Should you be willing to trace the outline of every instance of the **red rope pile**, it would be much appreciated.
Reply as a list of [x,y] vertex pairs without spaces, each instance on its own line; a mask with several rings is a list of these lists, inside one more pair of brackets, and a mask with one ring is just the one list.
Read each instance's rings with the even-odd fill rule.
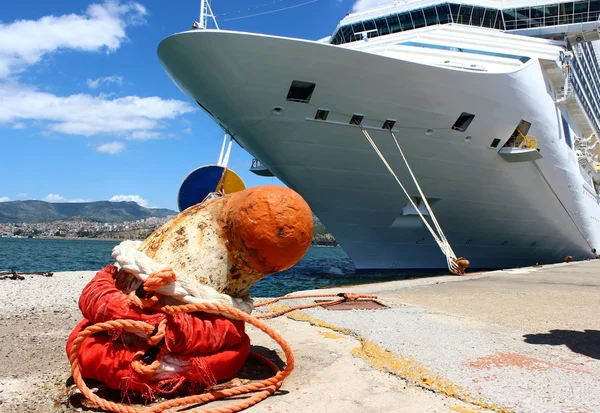
[[[345,301],[377,297],[352,293],[285,296],[256,305],[262,306],[284,299],[320,297],[337,297],[331,301],[291,307],[279,312],[254,317],[225,305],[212,303],[160,306],[157,289],[174,279],[175,275],[170,269],[151,274],[143,285],[143,291],[139,290],[127,295],[114,286],[118,270],[115,266],[107,266],[96,274],[84,289],[79,301],[79,307],[84,317],[69,336],[66,348],[70,360],[73,379],[84,396],[104,410],[123,413],[153,413],[180,406],[196,405],[243,394],[252,393],[250,397],[238,400],[230,406],[203,411],[214,413],[233,413],[254,405],[276,391],[293,370],[294,358],[290,346],[278,333],[258,319],[275,317],[297,309],[330,305]],[[172,394],[185,388],[190,396],[171,399],[144,407],[131,406],[106,400],[93,393],[85,383],[84,378],[92,378],[105,383],[108,387],[126,392],[134,390],[150,401],[158,396]],[[255,326],[273,338],[282,347],[287,364],[281,372],[269,359],[250,352],[250,341],[245,331],[245,323]],[[272,377],[237,387],[210,391],[205,389],[236,376],[249,355],[265,363],[275,373]]]

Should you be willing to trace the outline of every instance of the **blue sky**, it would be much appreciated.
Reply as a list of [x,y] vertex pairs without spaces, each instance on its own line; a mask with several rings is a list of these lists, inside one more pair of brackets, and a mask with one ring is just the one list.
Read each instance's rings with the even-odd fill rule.
[[[156,48],[160,41],[171,34],[189,29],[199,12],[199,1],[143,1],[137,2],[61,0],[22,0],[3,3],[0,28],[0,201],[35,199],[54,201],[134,200],[145,206],[176,209],[177,190],[183,178],[196,167],[217,162],[223,135],[222,131],[175,87],[158,62]],[[222,29],[255,32],[316,40],[329,35],[346,13],[386,1],[380,0],[318,0],[305,4],[308,0],[213,0],[212,4]],[[240,175],[248,187],[281,182],[273,178],[261,178],[249,172],[251,156],[234,143],[229,166]],[[291,9],[243,19],[229,20],[253,14],[264,13],[301,4]]]

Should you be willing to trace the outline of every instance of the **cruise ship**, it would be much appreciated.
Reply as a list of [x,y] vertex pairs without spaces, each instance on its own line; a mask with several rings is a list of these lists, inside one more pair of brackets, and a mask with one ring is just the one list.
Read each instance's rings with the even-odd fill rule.
[[[564,261],[566,256],[581,260],[595,257],[600,244],[600,176],[597,165],[600,110],[599,26],[600,0],[558,2],[474,0],[470,1],[408,0],[345,16],[329,37],[317,41],[207,28],[202,18],[196,29],[168,36],[158,47],[159,60],[176,85],[205,111],[234,140],[256,158],[254,171],[276,177],[303,196],[359,269],[441,269],[457,256],[468,258],[471,269],[507,268]],[[203,2],[205,16],[210,8]]]

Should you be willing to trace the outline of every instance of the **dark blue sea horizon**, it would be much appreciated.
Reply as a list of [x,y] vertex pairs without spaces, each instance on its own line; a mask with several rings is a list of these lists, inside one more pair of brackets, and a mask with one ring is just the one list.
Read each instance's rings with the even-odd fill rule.
[[[311,247],[301,261],[289,270],[267,276],[252,287],[250,292],[253,297],[274,297],[296,291],[350,285],[381,282],[412,278],[425,277],[444,274],[444,271],[377,271],[357,272],[351,260],[340,247]],[[121,241],[86,239],[52,239],[0,238],[0,272],[12,269],[21,272],[96,271],[113,262],[110,251]]]

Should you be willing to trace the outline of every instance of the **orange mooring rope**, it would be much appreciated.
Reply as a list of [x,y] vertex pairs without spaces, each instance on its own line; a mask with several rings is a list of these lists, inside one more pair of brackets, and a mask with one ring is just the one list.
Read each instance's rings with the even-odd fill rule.
[[341,293],[337,294],[333,293],[328,293],[324,294],[296,295],[288,295],[268,300],[254,305],[255,308],[275,303],[282,300],[311,298],[328,297],[339,297],[333,300],[302,305],[290,307],[280,311],[256,316],[259,319],[268,319],[277,317],[295,310],[313,308],[319,306],[329,306],[348,301],[355,301],[361,298],[366,299],[376,299],[377,295],[371,295],[351,293]]
[[[166,314],[187,313],[199,311],[203,311],[231,316],[236,319],[242,320],[264,332],[280,345],[285,355],[287,365],[281,371],[273,362],[261,355],[254,353],[249,354],[267,365],[276,374],[271,378],[228,389],[210,391],[205,393],[165,401],[146,407],[135,407],[109,401],[94,394],[85,383],[82,376],[78,358],[80,348],[84,340],[92,335],[103,331],[118,330],[135,330],[145,332],[147,343],[156,345],[164,336],[164,322],[156,330],[153,325],[140,321],[122,319],[104,322],[89,326],[80,332],[74,341],[69,356],[73,378],[77,386],[86,398],[105,410],[121,413],[159,413],[171,408],[193,404],[196,405],[249,393],[255,393],[250,397],[229,406],[204,410],[203,413],[235,413],[247,408],[263,400],[276,391],[282,384],[284,379],[290,375],[294,367],[294,357],[291,348],[284,338],[258,318],[273,318],[292,311],[320,306],[326,306],[361,298],[378,298],[374,295],[366,295],[351,293],[341,293],[339,294],[324,294],[285,296],[258,303],[255,307],[263,306],[277,302],[281,300],[326,297],[339,297],[333,300],[291,307],[281,311],[261,315],[253,317],[241,311],[222,304],[213,303],[191,304],[158,307],[157,310]],[[150,372],[155,370],[157,365],[140,366],[134,361],[136,370],[146,369]]]

